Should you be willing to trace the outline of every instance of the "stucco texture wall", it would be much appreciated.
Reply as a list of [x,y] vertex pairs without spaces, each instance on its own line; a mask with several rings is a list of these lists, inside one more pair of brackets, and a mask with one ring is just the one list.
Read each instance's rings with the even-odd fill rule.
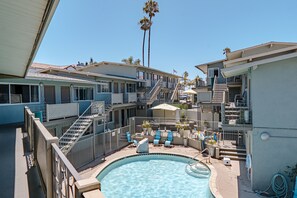
[[[254,190],[263,190],[268,187],[274,174],[279,172],[283,173],[286,167],[297,163],[297,156],[295,152],[297,151],[297,107],[296,103],[297,95],[297,77],[297,58],[294,58],[286,60],[258,66],[255,70],[251,70],[251,95],[253,115],[252,155],[252,186]],[[266,131],[271,137],[267,140],[262,140],[260,134]]]

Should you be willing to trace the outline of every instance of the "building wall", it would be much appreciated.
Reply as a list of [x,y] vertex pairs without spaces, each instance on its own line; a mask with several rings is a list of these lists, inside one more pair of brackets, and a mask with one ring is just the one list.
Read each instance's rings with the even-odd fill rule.
[[[44,103],[44,86],[49,85],[55,86],[55,92],[56,104],[60,104],[61,102],[61,86],[66,86],[70,87],[71,85],[76,86],[87,86],[92,87],[94,88],[94,92],[96,93],[96,89],[94,85],[78,84],[76,84],[65,82],[46,81],[36,80],[20,79],[8,78],[6,79],[1,79],[0,82],[2,84],[27,84],[38,85],[39,87],[39,102],[33,103],[28,103],[6,104],[0,104],[0,125],[6,124],[19,123],[24,121],[24,107],[27,106],[30,108],[33,113],[39,111],[44,111],[45,106]],[[78,101],[80,105],[80,113],[81,113],[89,106],[91,101]],[[77,101],[73,101],[73,90],[70,89],[70,94],[71,102],[77,102]],[[96,98],[97,97],[95,93],[94,98]]]
[[101,65],[103,66],[95,67],[90,67],[85,69],[84,71],[98,73],[103,74],[107,74],[115,76],[123,77],[136,78],[136,68],[131,66],[124,66],[106,65]]
[[[295,86],[297,85],[297,58],[294,58],[286,60],[258,66],[255,70],[251,70],[251,89],[253,117],[253,130],[251,150],[252,154],[252,188],[255,190],[259,189],[264,190],[269,184],[274,174],[286,170],[286,166],[290,166],[297,163],[297,155],[293,153],[297,150],[297,146],[296,142],[297,138],[297,107],[296,103],[297,93]],[[262,140],[260,137],[262,132],[267,132],[271,137],[267,140]]]

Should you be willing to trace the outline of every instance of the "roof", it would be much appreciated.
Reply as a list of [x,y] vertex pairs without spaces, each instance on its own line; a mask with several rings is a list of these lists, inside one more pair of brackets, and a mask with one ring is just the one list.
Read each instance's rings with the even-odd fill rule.
[[0,20],[1,31],[0,42],[0,75],[6,76],[25,77],[26,74],[35,56],[46,31],[53,15],[60,0],[40,0],[22,1],[0,0],[0,11],[1,15]]
[[205,74],[207,73],[208,66],[213,64],[218,63],[225,61],[225,59],[221,59],[221,60],[214,61],[198,65],[194,66]]
[[168,73],[157,69],[141,66],[143,65],[137,65],[131,64],[119,63],[103,61],[98,63],[97,63],[82,67],[77,70],[82,71],[88,68],[97,67],[99,67],[105,65],[123,66],[134,67],[140,69],[138,68],[142,69],[152,71],[158,72],[164,74],[175,77],[175,78],[179,78],[182,77],[174,74]]
[[61,68],[50,68],[50,69],[42,71],[42,73],[51,73],[55,72],[57,73],[74,74],[79,75],[87,77],[89,76],[94,77],[96,77],[108,79],[114,79],[128,81],[143,82],[143,80],[128,78],[112,76],[104,74],[100,74],[91,72],[77,71],[72,70],[68,70]]
[[[235,76],[243,74],[248,72],[249,68],[251,68],[255,69],[260,65],[292,58],[297,57],[297,43],[291,43],[293,44],[289,45],[272,50],[268,51],[262,51],[258,53],[248,56],[226,61],[224,63],[225,68],[221,70],[222,75],[226,78],[227,77]],[[260,45],[258,46],[262,47],[265,45]],[[255,47],[253,48],[248,48],[251,49],[256,49]]]
[[102,84],[100,83],[95,81],[79,79],[75,78],[68,77],[55,75],[43,73],[34,73],[29,71],[25,79],[38,80],[50,81],[61,82],[79,83],[86,84]]
[[227,60],[232,60],[245,57],[250,56],[261,53],[268,52],[272,51],[289,47],[296,46],[297,44],[297,43],[291,42],[276,42],[273,41],[269,42],[253,46],[250,47],[237,50],[234,51],[226,54]]

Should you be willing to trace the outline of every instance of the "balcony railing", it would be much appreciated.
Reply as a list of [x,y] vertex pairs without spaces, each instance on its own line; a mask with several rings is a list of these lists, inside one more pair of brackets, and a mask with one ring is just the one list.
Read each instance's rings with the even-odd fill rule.
[[198,92],[197,95],[197,101],[200,102],[211,102],[212,100],[212,92],[210,91],[206,91],[208,92]]
[[95,178],[91,179],[81,179],[77,171],[76,170],[61,151],[58,146],[58,138],[52,136],[49,132],[42,124],[38,118],[35,118],[33,114],[28,107],[25,107],[24,113],[25,121],[25,131],[28,132],[30,150],[33,151],[34,165],[38,168],[42,182],[41,182],[44,186],[46,197],[51,197],[56,198],[60,197],[71,198],[77,197],[78,198],[89,198],[84,192],[94,192],[97,197],[103,197],[102,193],[99,191],[100,187],[100,183]]
[[68,117],[77,116],[79,115],[79,104],[77,103],[65,103],[61,104],[47,104],[46,107],[46,118],[48,123],[51,120],[64,118]]
[[112,104],[123,104],[123,93],[113,93],[112,96]]
[[137,102],[137,93],[133,92],[135,93],[127,93],[128,98],[127,96],[128,100],[127,102],[130,103]]

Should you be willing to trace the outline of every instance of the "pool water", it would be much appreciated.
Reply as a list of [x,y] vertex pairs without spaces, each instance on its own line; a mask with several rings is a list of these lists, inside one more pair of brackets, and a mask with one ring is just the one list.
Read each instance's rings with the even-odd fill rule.
[[190,158],[172,155],[151,154],[149,155],[142,155],[129,157],[116,161],[101,171],[97,178],[101,183],[101,190],[106,198],[152,198],[162,197],[163,198],[172,197],[183,198],[181,197],[190,198],[206,198],[213,197],[210,192],[209,187],[209,178],[199,178],[189,175],[185,170]]

